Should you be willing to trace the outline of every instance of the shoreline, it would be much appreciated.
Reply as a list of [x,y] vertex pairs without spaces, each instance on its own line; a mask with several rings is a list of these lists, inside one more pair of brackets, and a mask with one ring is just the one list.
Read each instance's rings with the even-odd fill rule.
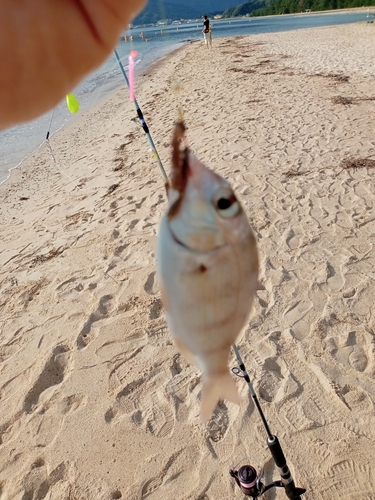
[[[26,160],[0,188],[1,231],[0,258],[0,396],[3,409],[0,416],[0,490],[4,498],[96,499],[161,500],[174,497],[183,500],[237,498],[240,494],[228,471],[245,456],[256,466],[263,462],[266,485],[280,478],[264,444],[266,436],[244,383],[238,383],[242,404],[220,403],[206,428],[199,424],[201,372],[187,363],[174,347],[165,322],[155,269],[154,240],[166,203],[164,183],[143,132],[130,118],[136,114],[125,84],[79,120],[54,135],[51,142],[57,163],[66,175],[57,172],[46,145]],[[214,49],[208,51],[200,40],[183,46],[138,79],[136,94],[164,166],[169,170],[171,134],[180,109],[184,114],[190,150],[231,183],[255,231],[260,259],[259,285],[249,321],[237,343],[266,416],[281,442],[297,486],[308,488],[306,497],[316,500],[337,500],[356,490],[358,500],[369,498],[375,490],[375,405],[374,296],[375,144],[373,135],[375,110],[375,25],[352,24],[329,27],[213,39]],[[367,159],[367,166],[344,163],[350,158]],[[231,352],[229,366],[237,364]]]

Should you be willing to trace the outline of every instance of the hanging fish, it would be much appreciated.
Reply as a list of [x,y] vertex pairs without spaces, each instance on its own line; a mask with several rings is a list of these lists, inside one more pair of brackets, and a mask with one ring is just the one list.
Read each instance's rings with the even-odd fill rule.
[[257,286],[258,260],[255,238],[244,211],[227,181],[209,169],[184,147],[185,125],[180,121],[175,127],[172,144],[172,161],[171,182],[167,184],[168,210],[161,220],[157,248],[157,263],[162,295],[168,326],[177,347],[187,360],[197,365],[203,371],[203,384],[201,400],[201,418],[204,423],[209,420],[219,400],[226,399],[239,404],[239,395],[234,381],[228,369],[228,357],[231,346],[247,321]]

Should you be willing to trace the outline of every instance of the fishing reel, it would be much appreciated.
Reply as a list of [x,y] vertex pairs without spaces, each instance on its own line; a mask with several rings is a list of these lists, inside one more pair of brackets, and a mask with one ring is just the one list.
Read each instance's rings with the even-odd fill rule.
[[233,470],[232,468],[229,472],[230,474],[235,480],[244,495],[256,499],[264,493],[269,489],[273,487],[283,487],[282,481],[276,481],[266,486],[263,484],[262,479],[263,472],[262,468],[258,475],[256,468],[244,462],[242,466],[240,462]]

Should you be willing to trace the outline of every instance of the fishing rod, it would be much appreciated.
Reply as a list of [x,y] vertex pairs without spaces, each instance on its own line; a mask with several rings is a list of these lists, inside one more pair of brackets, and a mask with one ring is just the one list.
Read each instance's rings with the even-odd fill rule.
[[[230,475],[235,479],[237,484],[245,495],[256,499],[272,487],[277,487],[284,488],[286,494],[289,500],[302,500],[301,495],[305,493],[305,489],[296,487],[277,436],[272,434],[269,427],[255,392],[236,344],[232,344],[239,366],[231,369],[234,375],[244,378],[248,385],[250,394],[259,413],[267,434],[267,444],[281,476],[281,481],[276,481],[266,486],[262,482],[260,476],[252,465],[242,465],[239,470],[230,470]],[[159,164],[165,182],[168,182],[168,178],[164,168],[157,152],[140,108],[134,95],[133,98],[139,120],[148,138]],[[132,91],[129,81],[123,66],[116,50],[115,49],[114,53],[129,90]]]
[[[133,99],[139,121],[148,139],[155,157],[158,161],[161,172],[166,183],[168,182],[168,178],[159,156],[145,120],[142,112],[134,95],[134,99]],[[115,56],[126,83],[130,91],[130,84],[124,68],[116,49],[114,52]]]
[[276,435],[272,434],[256,394],[253,387],[249,376],[236,344],[232,344],[239,366],[231,369],[232,373],[237,376],[244,378],[248,386],[250,394],[259,413],[267,434],[267,444],[281,477],[281,481],[276,481],[266,486],[262,482],[260,476],[252,465],[248,464],[243,465],[237,470],[230,469],[229,473],[234,478],[241,491],[247,496],[256,499],[272,487],[277,487],[284,488],[287,497],[291,500],[302,500],[301,495],[305,493],[306,489],[296,487],[287,463],[280,443]]

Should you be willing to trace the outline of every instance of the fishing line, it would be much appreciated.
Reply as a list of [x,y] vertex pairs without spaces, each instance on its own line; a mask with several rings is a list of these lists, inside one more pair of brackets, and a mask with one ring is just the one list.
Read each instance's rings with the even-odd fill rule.
[[54,114],[55,110],[55,108],[53,108],[51,115],[51,117],[47,133],[46,138],[47,141],[49,139],[50,131],[51,127]]
[[[74,185],[80,189],[81,189],[81,186],[77,185],[73,179],[61,169],[58,166],[52,147],[49,140],[50,132],[50,130],[52,122],[53,114],[54,110],[53,110],[51,119],[49,129],[46,136],[46,142],[48,146],[52,156],[54,165],[59,172],[61,174],[66,176]],[[118,285],[118,283],[107,271],[103,271],[104,275],[109,277],[110,278]]]
[[49,127],[47,132],[45,142],[46,140],[47,145],[49,148],[53,161],[55,168],[59,171],[60,175],[65,176],[78,188],[81,189],[81,187],[77,184],[76,184],[75,180],[70,177],[64,170],[59,167],[57,162],[49,139],[50,135],[50,131],[54,114],[55,109],[53,109],[52,112]]

